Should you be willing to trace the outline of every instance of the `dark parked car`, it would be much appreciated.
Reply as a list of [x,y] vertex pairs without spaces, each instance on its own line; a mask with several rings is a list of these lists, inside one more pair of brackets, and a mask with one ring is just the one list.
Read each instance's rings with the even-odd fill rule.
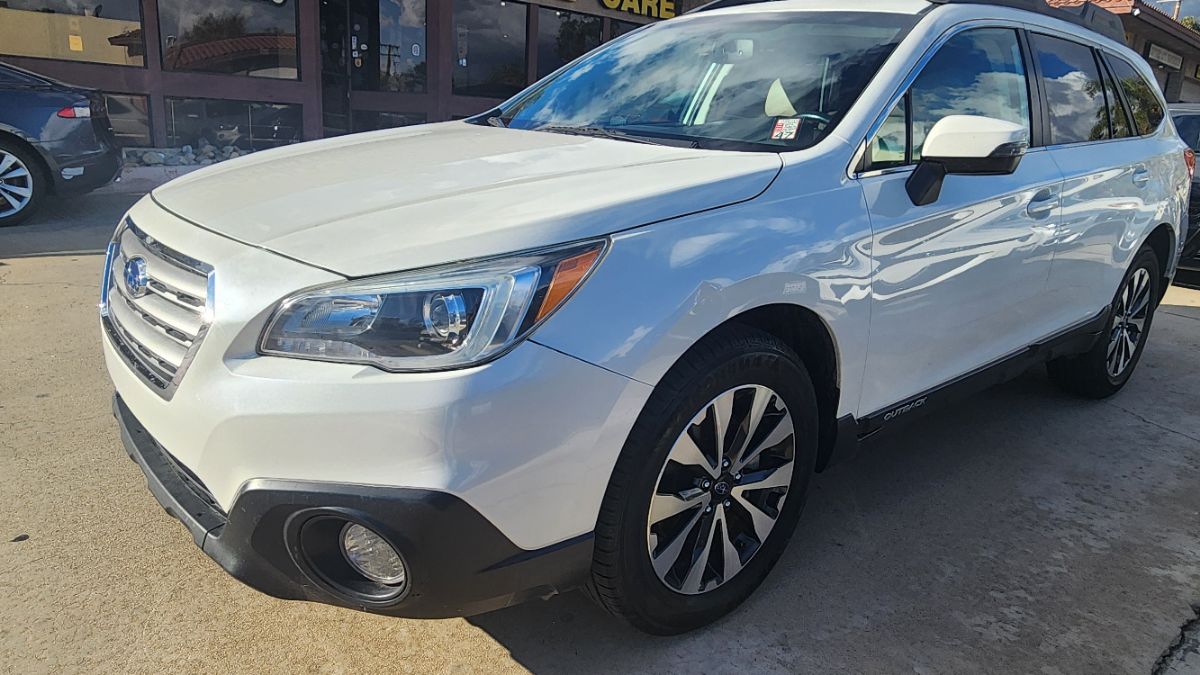
[[16,224],[30,217],[49,194],[66,195],[88,192],[111,182],[120,172],[122,161],[109,119],[103,94],[89,89],[69,85],[5,64],[0,64],[0,227]]
[[[1200,272],[1200,235],[1200,199],[1200,175],[1193,175],[1189,210],[1188,229],[1179,265],[1184,269]],[[1200,153],[1200,104],[1175,104],[1170,106],[1170,111],[1180,137],[1195,151]]]

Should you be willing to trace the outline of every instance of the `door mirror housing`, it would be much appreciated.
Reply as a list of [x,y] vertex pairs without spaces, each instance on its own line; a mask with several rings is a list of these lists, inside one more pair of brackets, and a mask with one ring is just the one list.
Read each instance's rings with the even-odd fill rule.
[[1022,125],[986,116],[952,115],[941,119],[932,127],[925,140],[921,159],[905,184],[913,205],[922,206],[935,202],[939,197],[946,175],[1006,175],[1014,173],[1029,146],[1029,131]]

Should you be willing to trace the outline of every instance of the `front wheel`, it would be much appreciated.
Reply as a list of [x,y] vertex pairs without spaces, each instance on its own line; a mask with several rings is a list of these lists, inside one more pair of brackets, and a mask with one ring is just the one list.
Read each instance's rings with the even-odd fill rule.
[[1156,254],[1148,247],[1144,247],[1135,258],[1134,262],[1126,274],[1110,308],[1107,330],[1089,352],[1076,356],[1058,358],[1047,363],[1047,370],[1052,380],[1063,389],[1090,398],[1105,398],[1114,394],[1124,387],[1139,362],[1146,343],[1160,294],[1162,279]]
[[654,634],[677,634],[705,625],[733,610],[757,588],[783,553],[802,510],[815,464],[817,441],[817,408],[812,383],[802,361],[783,343],[767,333],[734,326],[719,331],[688,352],[657,387],[623,449],[608,488],[597,527],[596,547],[590,591],[602,606],[641,629]]

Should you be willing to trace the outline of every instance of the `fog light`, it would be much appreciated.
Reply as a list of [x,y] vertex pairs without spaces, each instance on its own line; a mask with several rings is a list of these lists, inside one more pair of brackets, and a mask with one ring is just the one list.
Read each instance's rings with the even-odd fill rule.
[[387,586],[402,586],[406,581],[406,572],[404,563],[399,554],[379,535],[366,527],[353,523],[347,523],[341,533],[341,548],[346,559],[353,568],[368,579]]

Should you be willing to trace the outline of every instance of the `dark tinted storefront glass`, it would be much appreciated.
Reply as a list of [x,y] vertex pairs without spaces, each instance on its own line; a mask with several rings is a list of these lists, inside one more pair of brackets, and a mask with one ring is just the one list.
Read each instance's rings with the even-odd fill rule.
[[288,79],[297,79],[298,73],[296,27],[297,0],[159,0],[159,16],[163,69],[175,71],[193,71]]
[[426,0],[361,0],[351,12],[351,24],[358,27],[351,35],[353,87],[361,90],[424,93],[427,87],[426,66]]
[[638,24],[617,20],[611,20],[610,30],[611,38],[614,39],[628,33],[642,26]]
[[602,18],[570,12],[545,8],[541,8],[539,12],[538,43],[538,79],[544,77],[566,64],[600,45],[602,40]]
[[506,98],[523,89],[526,84],[526,4],[501,0],[454,0],[455,65],[453,76],[453,94],[497,98]]
[[115,94],[105,93],[110,121],[119,144],[123,147],[149,147],[153,145],[150,124],[148,97],[139,95]]
[[167,98],[166,103],[166,115],[168,144],[174,147],[185,145],[200,146],[203,140],[217,147],[232,146],[241,151],[269,149],[302,140],[302,106],[293,104],[275,104],[222,100]]
[[101,2],[81,2],[77,0],[0,0],[0,54],[122,65],[142,66],[144,62],[144,44],[139,0],[105,0]]
[[1031,34],[1031,43],[1042,70],[1051,114],[1051,144],[1060,144],[1099,140],[1109,138],[1109,124],[1107,107],[1098,65],[1091,49],[1081,44],[1040,34]]
[[359,132],[424,124],[427,120],[426,115],[421,113],[402,113],[371,111],[354,111],[353,115],[354,131]]

